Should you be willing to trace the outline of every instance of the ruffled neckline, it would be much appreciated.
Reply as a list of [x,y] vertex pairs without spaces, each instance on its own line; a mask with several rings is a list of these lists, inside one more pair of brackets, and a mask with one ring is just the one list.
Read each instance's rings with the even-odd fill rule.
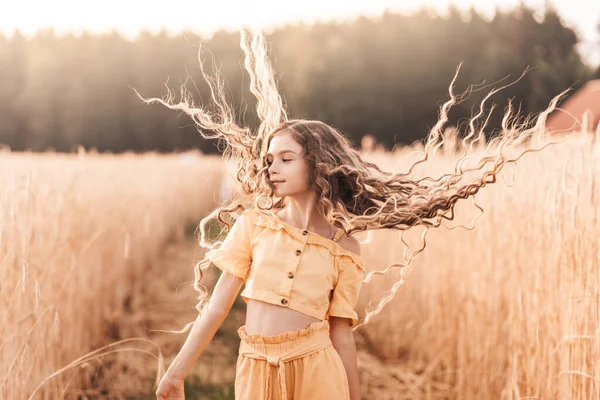
[[[289,234],[301,241],[305,239],[305,235],[303,235],[303,229],[294,226],[287,223],[275,214],[250,208],[245,210],[243,213],[249,215],[252,221],[257,225],[267,227],[274,229],[283,229]],[[333,255],[344,255],[350,257],[356,265],[365,271],[365,260],[358,254],[344,248],[339,243],[318,234],[309,230],[305,230],[308,234],[308,243],[320,245],[327,248]]]

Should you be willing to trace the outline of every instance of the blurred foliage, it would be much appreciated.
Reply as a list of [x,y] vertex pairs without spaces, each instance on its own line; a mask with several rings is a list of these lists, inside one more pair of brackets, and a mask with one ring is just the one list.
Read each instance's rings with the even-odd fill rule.
[[[215,217],[207,221],[205,228],[205,240],[212,242],[220,240],[224,240],[228,233],[226,225],[222,223]],[[186,237],[197,239],[200,240],[200,221],[189,221],[186,225],[184,231]],[[229,216],[226,212],[221,217],[232,226],[235,222],[236,218]]]
[[[542,18],[523,4],[510,11],[497,11],[493,19],[487,21],[473,9],[463,13],[454,8],[446,18],[425,9],[410,15],[386,13],[377,18],[361,17],[349,22],[288,25],[267,35],[280,89],[293,118],[320,119],[340,129],[356,144],[367,132],[389,148],[423,139],[437,120],[439,107],[448,97],[448,87],[458,66],[462,65],[455,91],[462,92],[472,84],[493,83],[511,76],[494,87],[515,80],[527,67],[534,67],[525,77],[491,99],[498,107],[490,120],[490,129],[499,127],[504,108],[510,98],[526,114],[541,112],[552,97],[568,87],[576,89],[589,79],[600,74],[584,64],[575,47],[578,42],[575,32],[564,25],[555,10],[548,6]],[[134,87],[143,97],[161,97],[167,94],[165,83],[177,93],[189,74],[193,81],[186,84],[200,103],[211,99],[198,67],[198,44],[202,42],[204,65],[210,73],[216,66],[225,77],[229,96],[241,124],[256,127],[255,101],[249,90],[249,77],[243,66],[243,54],[239,45],[239,33],[218,32],[206,40],[188,31],[171,38],[164,32],[154,35],[144,31],[132,42],[115,33],[103,35],[57,36],[49,29],[28,40],[18,33],[10,37],[0,36],[0,142],[16,150],[42,150],[73,151],[79,146],[100,151],[169,151],[196,148],[208,154],[218,151],[216,143],[202,139],[189,118],[159,105],[145,105],[135,96]],[[479,90],[452,110],[450,124],[459,124],[474,113],[487,90]]]
[[204,400],[234,400],[234,383],[224,385],[204,384],[197,375],[189,375],[184,382],[184,389],[185,399]]

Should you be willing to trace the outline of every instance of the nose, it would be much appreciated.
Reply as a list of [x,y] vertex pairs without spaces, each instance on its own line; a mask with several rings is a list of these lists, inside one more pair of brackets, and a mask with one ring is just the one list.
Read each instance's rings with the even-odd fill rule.
[[272,177],[275,175],[278,175],[278,172],[276,168],[274,168],[274,164],[276,163],[272,163],[269,167],[268,170],[269,176]]

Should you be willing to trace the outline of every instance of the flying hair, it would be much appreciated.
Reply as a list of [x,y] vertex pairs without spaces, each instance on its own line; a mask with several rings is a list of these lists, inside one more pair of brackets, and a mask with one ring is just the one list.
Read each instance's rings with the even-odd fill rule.
[[[364,317],[353,329],[366,324],[392,300],[412,267],[411,261],[426,248],[428,231],[454,219],[454,206],[460,200],[470,199],[479,211],[469,226],[459,225],[449,229],[461,228],[473,230],[476,219],[485,211],[475,201],[477,193],[487,185],[496,183],[498,175],[507,164],[514,164],[527,153],[540,151],[556,142],[544,142],[545,120],[565,95],[566,90],[552,99],[547,108],[535,118],[528,117],[522,120],[510,101],[506,109],[498,135],[486,141],[485,131],[493,108],[488,112],[486,106],[492,96],[522,78],[526,71],[514,82],[492,89],[483,99],[476,114],[469,119],[466,135],[456,143],[460,154],[453,171],[436,178],[427,176],[419,179],[413,177],[414,168],[425,162],[449,141],[445,132],[450,109],[466,99],[472,91],[483,89],[471,86],[462,94],[454,94],[454,86],[460,69],[459,65],[448,89],[450,98],[440,107],[438,122],[430,129],[424,145],[422,157],[411,164],[407,172],[388,172],[365,160],[340,131],[321,121],[289,118],[275,80],[264,38],[260,32],[241,30],[240,45],[245,55],[244,66],[250,77],[250,90],[257,100],[256,109],[260,124],[256,130],[235,123],[233,107],[226,100],[224,79],[217,70],[212,77],[204,71],[200,48],[198,55],[202,75],[208,85],[213,108],[197,105],[183,84],[178,103],[170,89],[164,98],[141,98],[146,104],[157,103],[189,115],[203,139],[220,139],[225,143],[224,160],[235,168],[235,179],[240,192],[199,222],[199,246],[210,249],[220,246],[222,241],[210,243],[206,240],[207,223],[214,220],[231,230],[231,218],[225,219],[224,214],[235,216],[247,208],[275,211],[285,207],[287,199],[274,196],[274,185],[269,181],[266,154],[271,138],[282,129],[290,132],[294,140],[301,144],[311,169],[311,183],[318,195],[317,208],[330,222],[348,235],[382,229],[399,231],[399,240],[406,245],[405,260],[379,269],[370,268],[362,283],[368,284],[375,275],[388,275],[393,269],[400,272],[388,293],[373,307],[370,302]],[[209,291],[200,283],[211,262],[205,257],[194,266],[194,288],[198,293],[196,308],[201,315],[210,296]],[[410,252],[404,237],[405,232],[417,226],[423,227],[420,247]],[[181,330],[166,332],[184,333],[193,326],[193,320]]]

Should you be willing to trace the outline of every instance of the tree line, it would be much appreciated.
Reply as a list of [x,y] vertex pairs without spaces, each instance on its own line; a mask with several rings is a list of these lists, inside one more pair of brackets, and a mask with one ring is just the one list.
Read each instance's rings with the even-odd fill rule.
[[[533,68],[521,79],[490,99],[499,106],[488,122],[490,134],[500,126],[504,108],[510,98],[524,115],[544,110],[550,99],[563,90],[572,87],[574,91],[589,79],[600,77],[600,72],[585,64],[576,49],[579,39],[573,30],[563,24],[557,11],[548,6],[539,18],[536,11],[522,4],[511,11],[497,11],[492,20],[484,19],[474,8],[464,13],[454,8],[444,18],[424,8],[410,15],[388,12],[377,18],[360,17],[351,21],[288,25],[266,34],[280,90],[292,118],[320,119],[339,129],[357,145],[366,133],[389,148],[423,139],[437,120],[440,105],[448,99],[448,86],[461,63],[455,91],[460,93],[472,85],[497,83],[495,87],[515,80],[528,68]],[[13,151],[54,149],[61,152],[74,151],[78,146],[103,152],[146,151],[168,152],[195,148],[209,154],[218,151],[214,142],[201,139],[190,119],[159,105],[146,105],[135,95],[134,88],[144,97],[163,97],[167,92],[165,85],[176,92],[189,75],[188,87],[199,103],[208,104],[210,97],[198,67],[198,42],[211,53],[204,53],[204,64],[209,73],[217,68],[226,80],[228,97],[236,110],[240,124],[256,127],[255,100],[249,91],[249,77],[244,69],[239,32],[220,31],[207,39],[187,30],[174,37],[164,32],[157,34],[142,31],[134,41],[125,39],[115,32],[102,35],[58,36],[51,30],[43,30],[28,40],[18,32],[10,37],[0,35],[0,143],[9,146]],[[489,89],[475,92],[451,111],[449,124],[462,126]]]

